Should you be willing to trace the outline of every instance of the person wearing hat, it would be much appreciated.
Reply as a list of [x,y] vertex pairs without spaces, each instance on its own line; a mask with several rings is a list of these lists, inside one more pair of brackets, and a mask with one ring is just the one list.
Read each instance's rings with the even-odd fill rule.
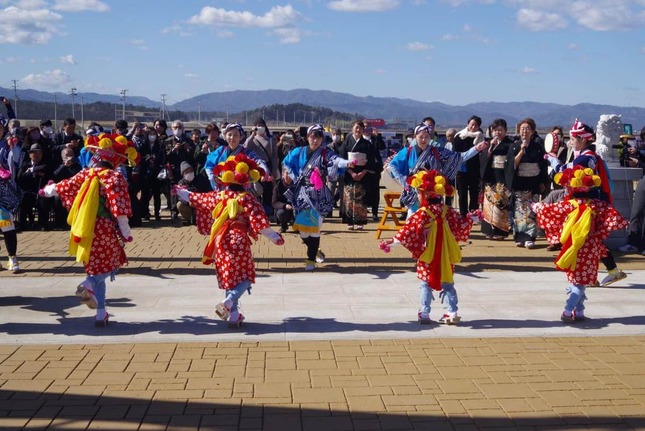
[[429,171],[420,171],[406,180],[407,185],[417,193],[421,207],[407,219],[405,224],[393,238],[385,239],[380,242],[380,248],[386,252],[390,252],[390,246],[400,244],[410,251],[417,262],[417,277],[421,280],[420,307],[418,314],[419,323],[431,323],[430,312],[433,296],[432,291],[439,291],[439,297],[447,302],[447,312],[439,319],[439,323],[450,324],[458,323],[461,319],[458,313],[458,298],[454,286],[454,265],[461,261],[461,252],[458,242],[467,242],[473,223],[471,216],[464,217],[456,210],[443,203],[443,197],[454,195],[454,187],[449,184],[446,177],[442,175],[436,170]]
[[[567,197],[562,201],[550,204],[538,203],[531,205],[537,216],[538,225],[545,230],[546,235],[559,237],[563,247],[555,261],[556,268],[566,273],[569,284],[567,288],[568,297],[560,319],[567,324],[585,320],[585,287],[596,283],[599,263],[606,249],[603,242],[612,231],[623,229],[628,226],[628,221],[608,202],[599,198],[599,189],[602,185],[601,177],[591,168],[580,165],[566,168],[555,175],[554,181],[567,189]],[[583,133],[581,127],[573,129],[575,134]]]
[[283,179],[289,187],[287,198],[295,214],[293,229],[299,232],[300,236],[307,248],[307,258],[305,262],[305,271],[315,270],[316,263],[324,263],[325,255],[320,250],[320,237],[322,224],[326,215],[332,210],[334,201],[331,192],[325,183],[327,179],[333,180],[338,174],[339,169],[343,169],[354,166],[349,161],[341,158],[330,148],[322,145],[324,137],[324,128],[319,124],[314,124],[307,129],[307,136],[308,146],[295,148],[283,159]]
[[132,242],[132,234],[128,221],[132,212],[126,179],[118,169],[121,164],[136,165],[140,158],[132,142],[122,135],[102,133],[96,136],[89,136],[84,144],[92,153],[90,165],[71,178],[45,186],[38,194],[49,197],[59,196],[69,212],[68,221],[70,225],[69,254],[75,257],[77,262],[82,262],[87,276],[77,287],[76,296],[81,297],[81,303],[92,309],[96,309],[95,326],[102,327],[107,326],[110,316],[105,307],[106,281],[109,278],[113,280],[119,268],[128,262],[123,243]]
[[[51,178],[51,169],[44,159],[43,147],[37,143],[33,143],[28,150],[28,158],[25,159],[18,173],[17,182],[23,193],[20,209],[19,221],[22,230],[30,230],[37,227],[40,230],[49,230],[49,225],[48,221],[50,211],[53,205],[53,200],[39,197],[38,192],[41,188],[45,186]],[[38,225],[35,224],[35,214],[38,213]]]
[[[595,140],[595,131],[589,126],[576,119],[569,133],[574,153],[574,157],[573,161],[565,164],[561,163],[557,158],[547,153],[546,157],[555,172],[560,173],[575,166],[581,166],[584,168],[590,168],[601,180],[601,186],[590,190],[589,193],[596,193],[595,198],[605,201],[611,205],[613,201],[610,184],[610,180],[607,167],[602,159],[594,152],[593,143]],[[607,276],[598,284],[603,287],[606,287],[616,282],[626,278],[628,275],[618,268],[613,255],[609,249],[605,246],[605,252],[601,257],[601,261],[608,271]],[[597,281],[591,285],[598,286]]]
[[[187,162],[182,162],[180,167],[182,176],[177,185],[181,188],[185,189],[191,192],[206,193],[211,191],[211,187],[205,174],[196,174],[192,165]],[[195,209],[188,203],[180,200],[177,203],[177,209],[185,225],[197,224],[196,223]]]
[[264,160],[256,153],[251,149],[246,149],[242,144],[242,140],[245,132],[241,125],[237,123],[228,123],[224,129],[224,135],[227,145],[221,146],[214,151],[208,154],[204,168],[213,190],[219,190],[223,187],[218,182],[218,178],[213,172],[215,166],[231,157],[239,154],[243,154],[255,161],[265,174],[268,172],[268,167]]
[[434,145],[434,128],[425,123],[421,123],[414,128],[414,136],[416,144],[400,150],[389,162],[388,169],[391,175],[403,188],[403,192],[401,196],[401,203],[406,206],[409,216],[419,208],[418,194],[412,190],[406,182],[408,177],[424,170],[438,170],[449,182],[453,182],[462,163],[474,157],[489,146],[485,140],[462,153],[449,150],[443,147]]
[[[228,321],[229,327],[239,327],[245,319],[238,307],[239,298],[247,291],[251,291],[251,286],[255,281],[255,268],[251,246],[251,240],[257,240],[260,233],[277,245],[283,245],[284,241],[281,235],[270,228],[269,220],[260,203],[253,195],[247,192],[250,183],[259,181],[264,173],[255,161],[244,154],[236,154],[213,168],[214,173],[223,190],[204,193],[193,192],[178,186],[173,188],[173,192],[182,201],[191,205],[197,211],[198,227],[200,233],[208,232],[209,240],[203,252],[202,263],[206,265],[214,265],[219,289],[225,290],[225,299],[216,306],[216,314],[222,319]],[[204,223],[207,219],[212,222],[207,230]]]

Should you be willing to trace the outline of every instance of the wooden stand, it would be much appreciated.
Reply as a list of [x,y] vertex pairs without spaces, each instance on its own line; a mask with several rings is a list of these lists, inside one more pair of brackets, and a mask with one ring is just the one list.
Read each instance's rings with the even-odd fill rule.
[[[388,192],[390,191],[384,193],[384,199],[386,203],[381,219],[376,231],[376,238],[379,239],[383,231],[398,231],[405,223],[399,219],[399,215],[407,213],[407,209],[400,205],[398,206],[394,204],[394,201],[400,198],[401,193],[397,192]],[[394,224],[393,226],[388,224],[388,216]]]

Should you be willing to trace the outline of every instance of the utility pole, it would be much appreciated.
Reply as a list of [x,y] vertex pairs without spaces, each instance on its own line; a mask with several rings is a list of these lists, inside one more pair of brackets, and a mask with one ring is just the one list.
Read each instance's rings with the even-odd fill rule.
[[165,119],[166,105],[166,98],[167,94],[161,94],[162,107],[161,116],[162,119]]
[[81,126],[82,130],[85,130],[84,121],[84,111],[83,96],[80,96],[81,117]]
[[13,85],[14,97],[14,111],[17,119],[18,117],[19,119],[18,112],[18,102],[17,89],[17,85],[18,81],[16,80],[12,80]]
[[77,90],[74,86],[70,91],[70,95],[72,99],[72,118],[75,118],[75,111],[74,106],[75,102],[75,98],[77,95]]
[[199,101],[198,104],[198,122],[201,123],[201,101]]
[[122,119],[126,120],[125,119],[125,111],[126,95],[128,90],[127,89],[123,89],[120,93],[121,94],[122,106]]
[[54,94],[54,130],[58,131],[57,120],[57,96],[55,92]]

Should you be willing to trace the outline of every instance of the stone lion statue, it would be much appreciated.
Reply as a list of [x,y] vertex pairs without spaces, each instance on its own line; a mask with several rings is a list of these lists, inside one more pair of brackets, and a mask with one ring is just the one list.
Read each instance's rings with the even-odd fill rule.
[[623,125],[621,119],[621,115],[615,114],[605,114],[601,115],[596,127],[596,138],[595,145],[597,154],[607,161],[617,161],[617,151],[612,147],[620,143],[620,136],[623,132]]

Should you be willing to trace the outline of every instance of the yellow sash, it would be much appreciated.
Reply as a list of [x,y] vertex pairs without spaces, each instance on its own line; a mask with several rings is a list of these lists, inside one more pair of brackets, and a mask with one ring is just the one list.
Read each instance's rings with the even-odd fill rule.
[[243,208],[239,201],[246,193],[241,193],[234,198],[228,199],[224,199],[225,191],[220,192],[221,201],[216,206],[212,212],[212,216],[214,220],[211,230],[209,241],[204,251],[202,258],[202,262],[206,264],[211,263],[214,259],[215,246],[217,238],[222,228],[228,220],[236,218]]
[[[556,261],[556,265],[562,269],[568,269],[572,271],[576,270],[576,264],[579,251],[584,244],[590,230],[593,217],[593,211],[588,205],[580,215],[579,203],[575,200],[570,200],[570,202],[575,208],[567,217],[564,224],[562,233],[560,237],[560,242],[566,246]],[[570,242],[570,247],[566,247],[568,239]]]
[[[441,247],[440,260],[441,282],[453,283],[453,274],[452,265],[461,261],[461,251],[449,227],[449,224],[445,217],[449,207],[444,206],[441,214],[442,224],[442,242],[439,246]],[[426,241],[426,247],[419,260],[429,264],[433,262],[438,232],[438,225],[433,214],[426,208],[422,208],[431,219],[430,223],[423,227],[429,229]]]
[[71,227],[69,243],[68,247],[69,255],[76,256],[76,261],[86,264],[89,262],[91,248],[94,237],[94,231],[99,205],[99,190],[102,183],[100,177],[104,176],[110,169],[104,169],[100,171],[92,168],[89,171],[89,175],[83,183],[73,202],[68,215],[67,222]]

